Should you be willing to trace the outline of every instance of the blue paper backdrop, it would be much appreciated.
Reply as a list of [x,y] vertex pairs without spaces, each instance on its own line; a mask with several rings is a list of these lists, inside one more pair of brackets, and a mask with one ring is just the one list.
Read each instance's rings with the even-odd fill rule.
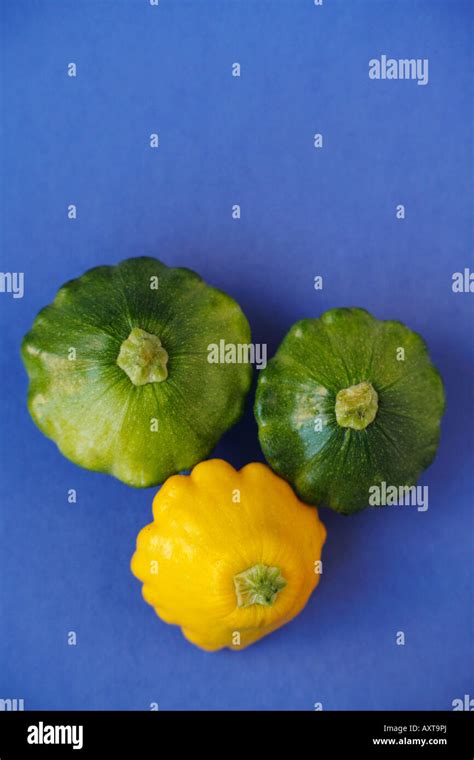
[[[163,709],[311,709],[319,701],[327,709],[451,709],[452,700],[472,691],[472,606],[473,294],[452,293],[452,273],[473,265],[471,216],[472,78],[472,3],[325,0],[321,8],[308,1],[161,0],[155,8],[147,1],[3,0],[1,54],[3,82],[2,270],[26,273],[23,299],[0,292],[2,385],[1,402],[2,507],[0,697],[24,698],[26,708],[148,709],[153,701]],[[430,486],[429,511],[397,507],[346,518],[322,509],[328,532],[323,580],[302,614],[289,625],[242,653],[204,654],[186,642],[178,629],[162,623],[141,599],[140,586],[128,570],[136,534],[150,519],[153,490],[133,490],[106,476],[82,470],[65,460],[32,423],[26,408],[27,379],[19,358],[19,344],[38,310],[52,300],[59,285],[90,267],[144,254],[192,268],[239,300],[250,321],[255,341],[267,343],[272,354],[292,322],[340,305],[362,305],[380,318],[400,319],[424,336],[446,383],[448,402],[439,454],[421,482]],[[262,458],[252,413],[252,391],[243,420],[223,438],[215,453],[237,466]],[[429,82],[369,80],[368,60],[383,54],[397,58],[429,58]],[[77,220],[68,220],[67,205],[77,204]],[[396,219],[396,204],[406,205],[406,219]],[[159,149],[150,149],[149,135],[159,133]],[[314,276],[323,275],[324,290],[314,291]],[[323,149],[313,147],[313,134],[323,134]],[[232,204],[241,204],[241,220],[232,219]],[[77,505],[66,500],[70,488],[77,489]],[[241,78],[230,75],[234,62],[241,63]],[[68,631],[77,633],[77,646],[68,646]],[[66,75],[71,61],[77,64],[76,78]],[[398,631],[405,632],[405,646],[395,645]]]

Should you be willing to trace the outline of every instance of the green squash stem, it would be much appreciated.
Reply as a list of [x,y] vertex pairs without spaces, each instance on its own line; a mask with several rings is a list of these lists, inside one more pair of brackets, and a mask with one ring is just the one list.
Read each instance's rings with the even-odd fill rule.
[[336,418],[339,426],[356,430],[363,430],[374,421],[378,410],[378,394],[369,382],[361,382],[361,383],[339,391],[336,397],[335,410]]
[[127,339],[122,342],[117,359],[117,365],[124,371],[135,386],[140,386],[148,383],[161,382],[167,379],[168,373],[167,366],[168,354],[162,346],[159,338],[135,326],[131,331]]

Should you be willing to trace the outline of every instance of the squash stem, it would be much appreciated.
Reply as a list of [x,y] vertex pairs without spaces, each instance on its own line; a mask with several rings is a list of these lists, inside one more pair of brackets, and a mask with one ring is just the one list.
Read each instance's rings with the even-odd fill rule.
[[279,593],[287,584],[278,567],[273,567],[263,564],[257,564],[234,576],[234,584],[238,607],[247,607],[256,604],[267,606],[273,605]]
[[362,382],[356,385],[340,390],[336,396],[335,411],[337,421],[340,426],[345,428],[349,427],[355,430],[363,430],[374,421],[378,410],[378,394],[369,382]]
[[148,383],[161,382],[167,378],[168,374],[167,366],[168,354],[162,346],[159,338],[135,326],[131,331],[127,339],[122,342],[117,359],[117,365],[124,371],[135,386],[140,386]]

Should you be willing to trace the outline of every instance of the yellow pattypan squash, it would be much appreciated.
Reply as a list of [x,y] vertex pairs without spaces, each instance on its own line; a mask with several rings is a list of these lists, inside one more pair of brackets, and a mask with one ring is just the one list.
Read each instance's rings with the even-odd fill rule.
[[181,626],[184,637],[202,649],[213,651],[226,647],[240,650],[288,622],[302,610],[319,580],[321,568],[320,556],[327,533],[315,509],[301,502],[287,483],[263,464],[251,463],[238,472],[223,460],[215,459],[199,463],[189,476],[179,475],[169,478],[155,497],[153,504],[154,521],[141,530],[131,565],[132,571],[143,583],[143,597],[164,621]]

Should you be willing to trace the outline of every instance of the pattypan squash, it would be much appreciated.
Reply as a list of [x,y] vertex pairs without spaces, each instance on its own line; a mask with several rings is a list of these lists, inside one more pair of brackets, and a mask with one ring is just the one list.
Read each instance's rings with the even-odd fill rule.
[[369,505],[373,487],[411,487],[435,456],[440,434],[440,422],[444,409],[444,392],[441,377],[431,362],[423,339],[399,322],[378,320],[361,308],[337,308],[326,312],[319,319],[305,319],[294,324],[282,342],[276,354],[259,376],[255,407],[260,442],[266,459],[274,470],[293,484],[298,494],[306,503],[326,505],[341,513],[355,512]]
[[215,459],[199,463],[189,476],[177,475],[168,479],[158,492],[153,503],[154,521],[140,531],[131,565],[133,574],[143,582],[143,596],[165,622],[180,626],[185,637],[200,648],[213,651],[226,647],[237,652],[288,622],[302,610],[319,580],[322,568],[321,551],[327,534],[315,509],[300,502],[290,486],[263,464],[253,463],[238,471],[222,460]]
[[116,266],[100,266],[67,283],[59,290],[53,303],[41,311],[23,342],[22,355],[30,380],[28,403],[31,415],[44,434],[54,440],[63,454],[77,464],[89,469],[109,473],[132,486],[143,487],[161,483],[171,474],[190,467],[207,456],[223,433],[239,419],[251,380],[251,364],[209,363],[208,346],[223,340],[232,344],[247,344],[250,339],[249,325],[237,303],[226,294],[208,285],[194,272],[181,268],[170,268],[154,258],[140,257],[126,260]]

